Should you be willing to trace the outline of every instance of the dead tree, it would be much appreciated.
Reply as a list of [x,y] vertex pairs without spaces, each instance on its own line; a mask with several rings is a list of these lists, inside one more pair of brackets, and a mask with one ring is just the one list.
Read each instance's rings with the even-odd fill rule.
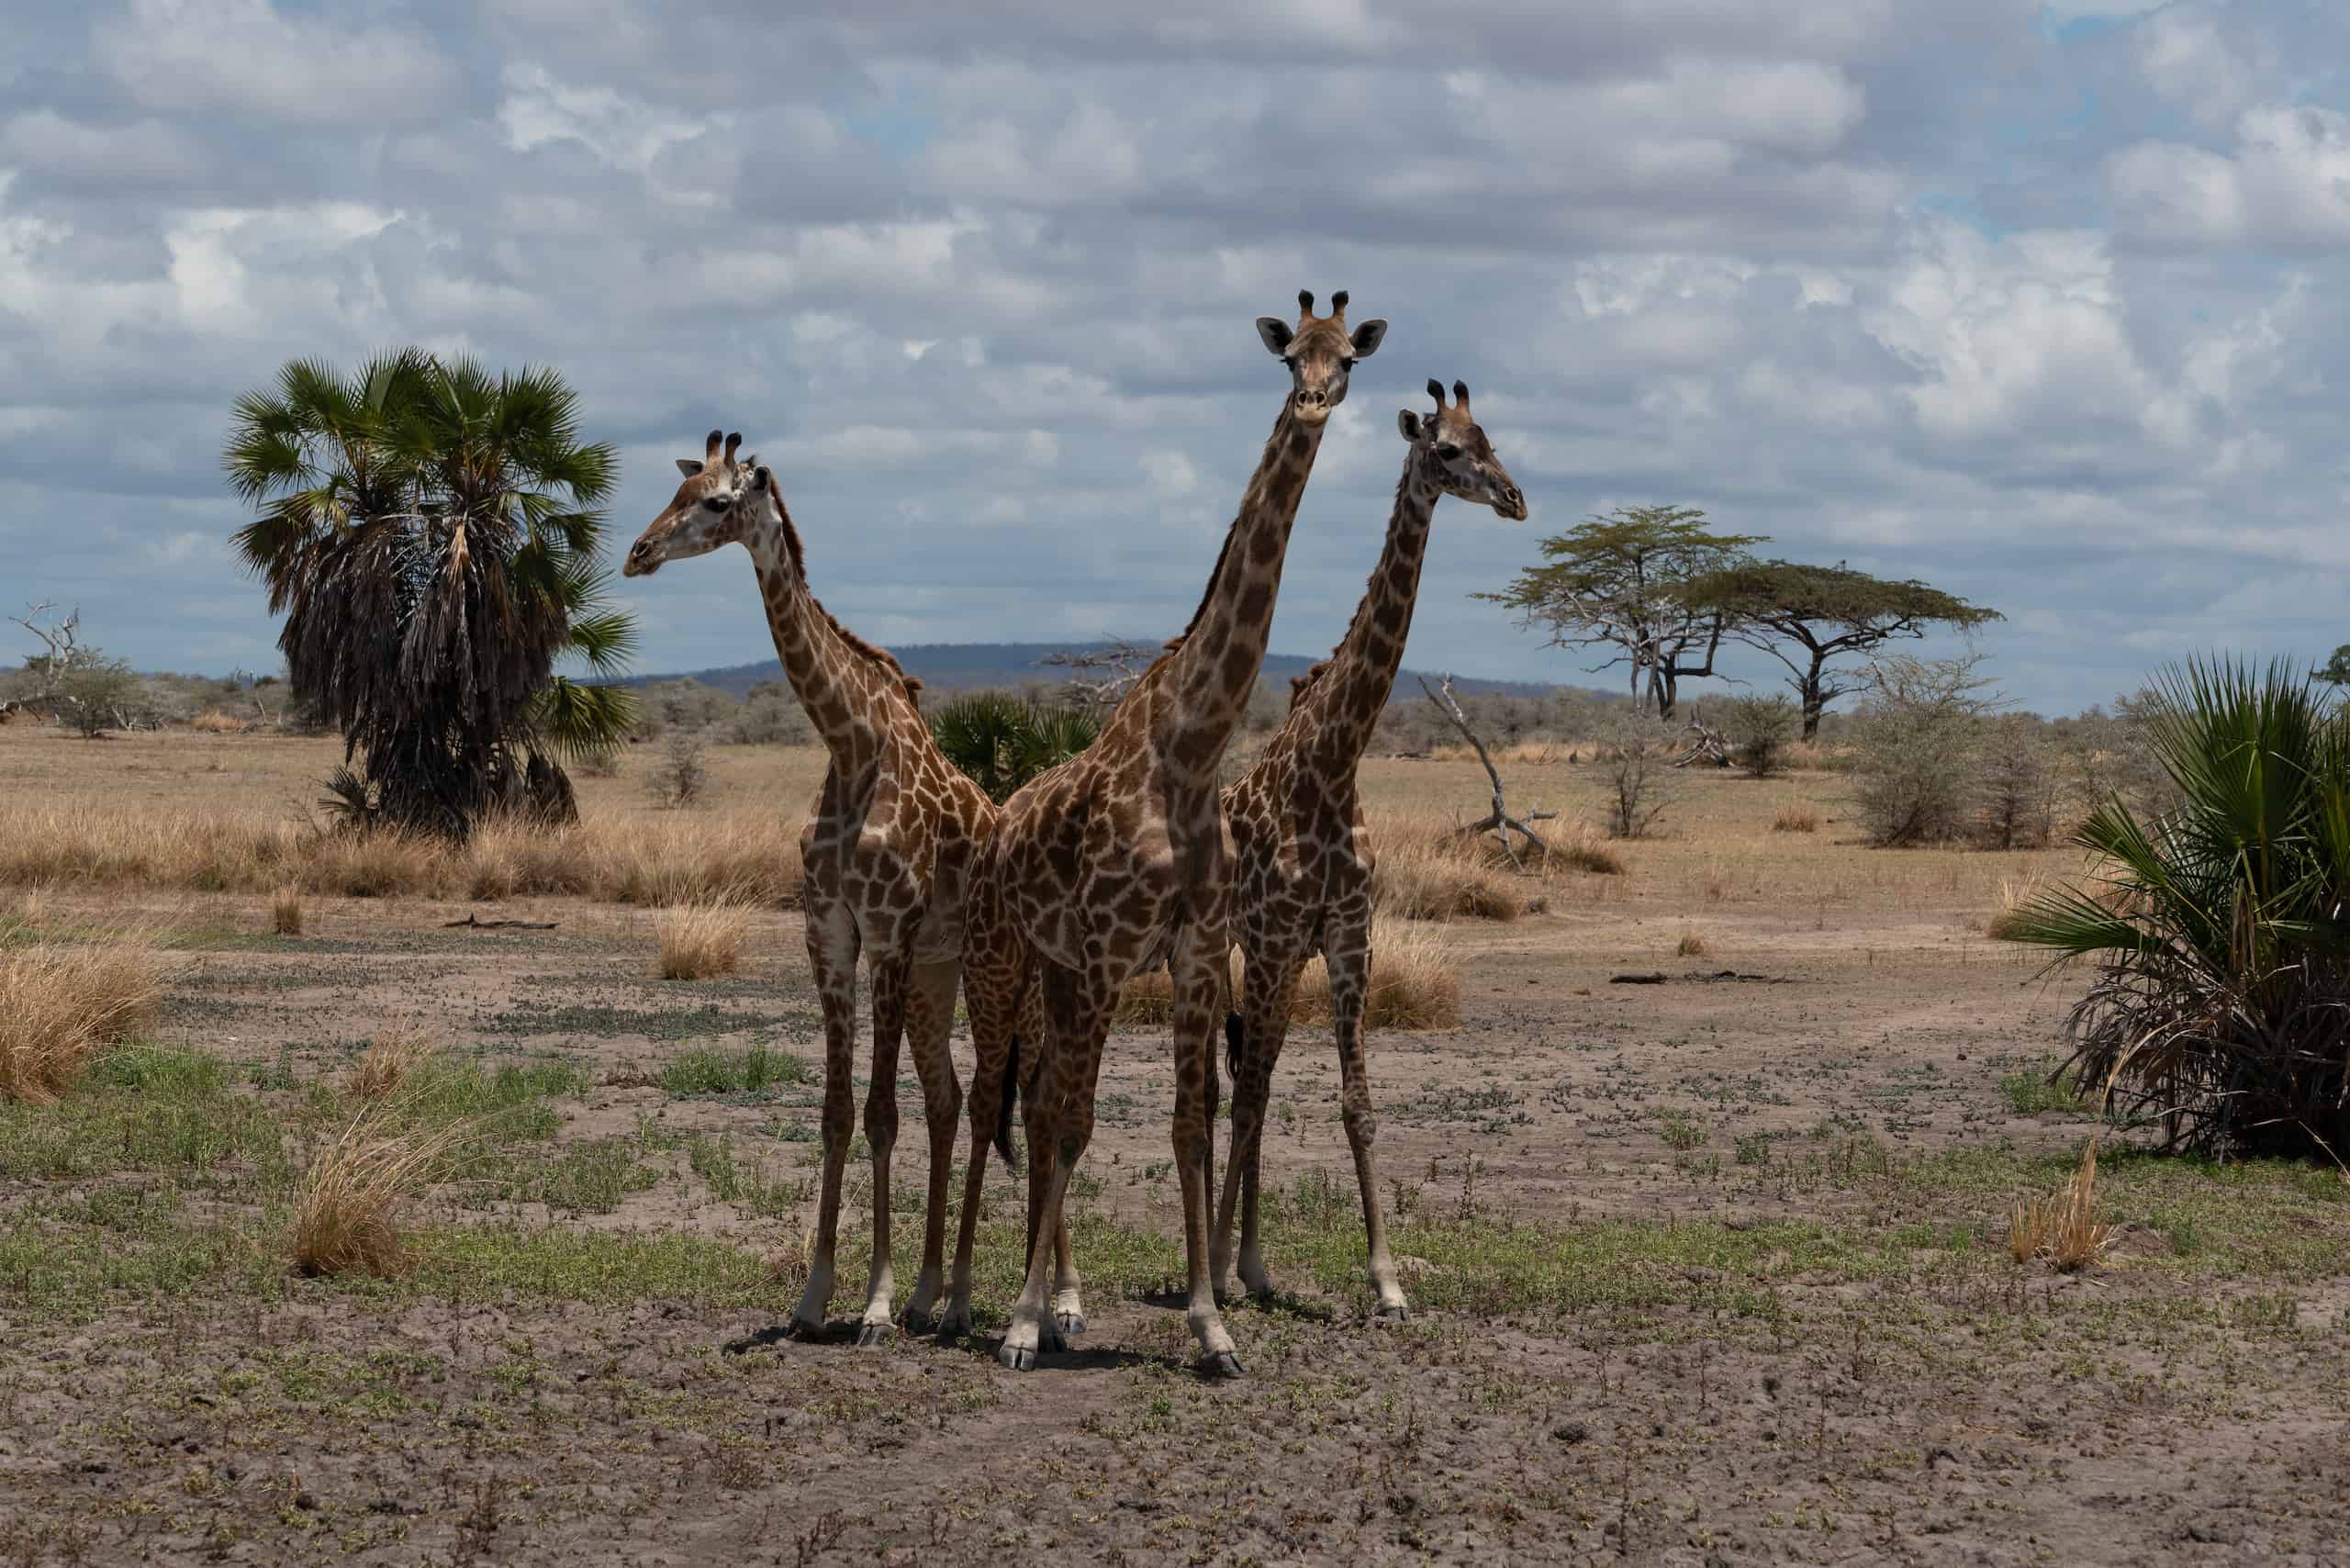
[[1082,652],[1057,652],[1039,661],[1042,666],[1067,668],[1074,672],[1062,683],[1065,697],[1084,705],[1105,710],[1116,707],[1158,655],[1158,651],[1122,637]]
[[1669,765],[1676,769],[1702,761],[1722,767],[1732,766],[1729,745],[1724,733],[1704,724],[1693,705],[1688,729],[1691,738],[1684,748]]
[[84,653],[78,643],[79,607],[53,624],[44,624],[44,620],[55,607],[55,601],[28,602],[27,615],[8,618],[44,644],[48,653],[28,659],[28,668],[39,681],[39,688],[28,703],[39,703],[53,714],[62,700],[62,682]]
[[1427,698],[1472,745],[1487,773],[1492,788],[1492,806],[1485,819],[1459,830],[1460,837],[1469,837],[1494,831],[1514,866],[1523,867],[1510,840],[1511,831],[1522,835],[1529,846],[1540,849],[1546,863],[1551,851],[1549,846],[1528,823],[1555,819],[1557,812],[1539,810],[1530,811],[1522,818],[1511,814],[1506,806],[1503,781],[1486,746],[1473,730],[1451,691],[1451,677],[1445,677],[1439,688],[1431,689],[1424,676],[1416,678]]

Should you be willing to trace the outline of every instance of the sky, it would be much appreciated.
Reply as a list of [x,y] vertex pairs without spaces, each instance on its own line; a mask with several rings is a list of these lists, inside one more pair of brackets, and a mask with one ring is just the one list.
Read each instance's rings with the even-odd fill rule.
[[[2305,0],[1195,0],[1164,7],[1038,0],[985,6],[659,4],[644,0],[14,0],[0,10],[0,612],[36,597],[81,606],[84,636],[149,669],[277,668],[265,597],[228,545],[246,514],[220,481],[229,407],[295,355],[346,362],[398,343],[559,368],[583,393],[586,432],[621,452],[611,559],[660,509],[708,428],[739,429],[779,476],[826,605],[881,644],[1164,635],[1188,616],[1287,386],[1250,323],[1338,288],[1392,329],[1333,421],[1293,535],[1271,646],[1317,655],[1339,637],[1377,553],[1403,450],[1394,414],[1458,377],[1533,511],[1524,524],[1452,501],[1439,508],[1407,662],[1482,676],[1614,685],[1472,596],[1535,559],[1539,538],[1623,504],[1685,503],[1780,555],[1928,581],[2007,615],[1975,643],[2012,700],[2050,713],[2111,699],[2163,662],[2214,649],[2315,660],[2349,637],[2344,385],[2350,364],[2350,7]],[[733,551],[620,587],[643,621],[644,671],[735,664],[772,655],[746,558]],[[0,658],[37,646],[0,625]]]

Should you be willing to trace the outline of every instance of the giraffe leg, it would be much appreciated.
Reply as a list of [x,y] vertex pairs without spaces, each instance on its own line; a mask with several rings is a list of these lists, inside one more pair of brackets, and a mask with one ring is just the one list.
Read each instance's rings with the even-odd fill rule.
[[[1187,1322],[1200,1348],[1200,1368],[1211,1375],[1236,1376],[1245,1370],[1218,1309],[1210,1269],[1209,1240],[1213,1150],[1207,1077],[1215,1070],[1210,1055],[1224,1014],[1225,982],[1218,979],[1217,968],[1228,963],[1230,944],[1220,919],[1211,930],[1199,920],[1188,924],[1179,935],[1170,966],[1174,994],[1174,1037],[1177,1085],[1172,1137],[1176,1170],[1182,1192],[1189,1290]],[[1098,1070],[1099,1045],[1093,1056]]]
[[1225,1182],[1219,1204],[1211,1270],[1221,1294],[1229,1294],[1226,1280],[1236,1208],[1240,1217],[1238,1272],[1248,1292],[1260,1296],[1271,1294],[1274,1287],[1262,1261],[1259,1233],[1259,1154],[1271,1080],[1286,1036],[1293,994],[1304,962],[1292,956],[1252,956],[1246,965],[1243,987],[1241,1060],[1235,1075],[1230,1153]]
[[1410,1310],[1391,1254],[1378,1190],[1374,1151],[1377,1126],[1369,1086],[1361,1025],[1371,962],[1367,911],[1359,920],[1331,921],[1326,950],[1342,1080],[1342,1118],[1356,1168],[1367,1234],[1370,1281],[1379,1299],[1378,1316],[1392,1321],[1407,1321]]
[[974,1040],[975,1066],[966,1106],[970,1129],[969,1154],[957,1229],[957,1242],[946,1307],[937,1327],[942,1338],[950,1339],[971,1333],[971,1283],[977,1230],[986,1174],[1004,1096],[1013,1092],[1011,1057],[1015,1037],[1022,1039],[1023,1067],[1030,1069],[1042,1039],[1025,1034],[1033,1009],[1023,1006],[1024,991],[1035,989],[1026,980],[1027,961],[1013,943],[976,928],[967,943],[963,981]]
[[846,1157],[854,1128],[853,1052],[858,935],[845,910],[810,911],[806,941],[824,1019],[826,1037],[825,1076],[822,1115],[822,1174],[815,1244],[806,1285],[794,1314],[793,1330],[805,1336],[823,1333],[834,1286],[842,1183]]
[[1084,1333],[1088,1326],[1081,1301],[1081,1279],[1074,1263],[1073,1249],[1065,1212],[1055,1215],[1054,1242],[1055,1273],[1051,1307],[1055,1323],[1064,1339]]
[[864,1123],[873,1169],[872,1208],[873,1247],[866,1304],[859,1322],[859,1345],[879,1344],[893,1333],[894,1273],[891,1239],[892,1212],[891,1164],[898,1125],[897,1078],[907,1013],[911,959],[901,953],[876,953],[869,959],[874,1038]]
[[997,1356],[1000,1362],[1015,1370],[1033,1370],[1040,1354],[1063,1346],[1061,1328],[1051,1307],[1053,1243],[1070,1176],[1090,1138],[1093,1116],[1093,1099],[1114,995],[1105,977],[1041,963],[1046,1035],[1028,1102],[1030,1195],[1026,1279]]
[[907,1327],[917,1331],[926,1326],[942,1286],[945,1221],[962,1097],[948,1047],[959,965],[950,960],[919,965],[913,971],[907,1009],[907,1036],[924,1097],[924,1111],[930,1154],[922,1269],[906,1313]]

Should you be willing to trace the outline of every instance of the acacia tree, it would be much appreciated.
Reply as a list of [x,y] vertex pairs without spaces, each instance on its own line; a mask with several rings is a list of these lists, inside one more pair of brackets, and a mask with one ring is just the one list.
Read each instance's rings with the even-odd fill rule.
[[575,656],[598,677],[616,674],[634,645],[633,620],[605,603],[599,510],[616,476],[614,448],[579,439],[574,391],[551,369],[493,375],[477,363],[408,351],[375,358],[347,377],[318,361],[289,362],[274,388],[247,394],[236,403],[224,457],[232,489],[263,513],[236,535],[237,547],[267,584],[293,685],[346,734],[346,767],[332,786],[352,820],[462,836],[488,811],[519,809],[550,821],[576,818],[571,789],[558,759],[607,749],[621,741],[634,714],[628,692],[554,676],[556,660]]
[[1826,705],[1859,687],[1830,675],[1830,663],[1852,655],[1866,659],[1889,641],[1921,638],[1937,626],[1968,632],[2003,616],[1919,582],[1883,580],[1846,566],[1734,560],[1681,584],[1678,589],[1686,615],[1712,618],[1724,635],[1770,655],[1785,666],[1801,707],[1803,738],[1815,740]]
[[1722,612],[1691,599],[1687,587],[1743,559],[1745,549],[1766,538],[1707,532],[1702,510],[1683,506],[1625,507],[1540,542],[1544,564],[1523,569],[1505,592],[1477,596],[1516,610],[1521,626],[1547,628],[1550,645],[1611,650],[1594,671],[1628,666],[1628,689],[1636,705],[1651,705],[1662,718],[1673,714],[1679,679],[1713,676],[1715,657],[1732,625]]

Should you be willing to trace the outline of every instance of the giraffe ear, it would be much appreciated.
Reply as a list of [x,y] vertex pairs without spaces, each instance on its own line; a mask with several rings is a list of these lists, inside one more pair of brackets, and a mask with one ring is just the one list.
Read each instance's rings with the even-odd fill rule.
[[704,470],[705,465],[701,461],[688,459],[677,459],[677,465],[682,475],[688,478],[698,477]]
[[771,479],[771,471],[762,465],[754,468],[749,487],[754,492],[763,492],[768,489]]
[[1355,357],[1359,359],[1369,357],[1377,352],[1386,333],[1388,323],[1382,319],[1375,319],[1363,323],[1353,331],[1350,340]]
[[1405,441],[1416,442],[1422,435],[1422,422],[1418,413],[1410,409],[1403,409],[1398,412],[1397,421],[1400,432]]
[[1279,319],[1260,316],[1256,322],[1257,330],[1268,351],[1277,357],[1285,357],[1293,336],[1292,329]]

